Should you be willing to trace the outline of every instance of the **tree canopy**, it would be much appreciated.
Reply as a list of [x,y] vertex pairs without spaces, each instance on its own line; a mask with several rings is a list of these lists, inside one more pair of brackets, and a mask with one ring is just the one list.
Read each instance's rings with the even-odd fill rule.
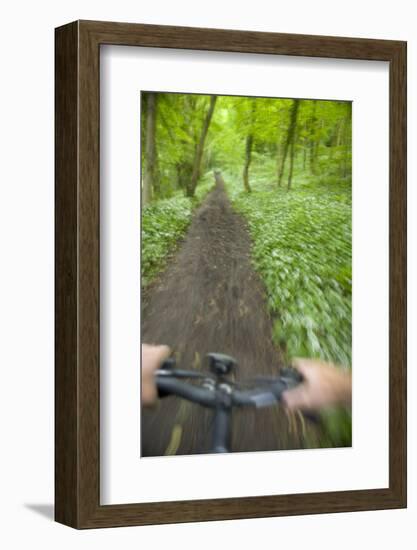
[[332,176],[340,181],[351,181],[351,102],[303,99],[262,98],[171,93],[142,92],[142,196],[145,204],[154,199],[167,198],[180,191],[186,196],[193,197],[200,177],[208,171],[216,169],[227,173],[240,174],[243,189],[250,193],[252,178],[264,175],[271,184],[289,188],[310,177]]

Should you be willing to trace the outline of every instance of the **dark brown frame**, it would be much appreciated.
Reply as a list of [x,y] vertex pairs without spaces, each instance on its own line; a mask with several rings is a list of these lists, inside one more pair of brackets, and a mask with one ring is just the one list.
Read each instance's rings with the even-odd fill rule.
[[[56,29],[56,102],[56,323],[55,480],[55,520],[76,528],[90,528],[336,512],[401,508],[406,507],[406,42],[394,41],[252,32],[88,21],[77,21]],[[111,44],[183,49],[385,61],[389,62],[390,94],[390,166],[389,321],[390,356],[389,361],[389,488],[335,492],[117,505],[100,505],[99,495],[99,133],[99,53],[101,44]]]

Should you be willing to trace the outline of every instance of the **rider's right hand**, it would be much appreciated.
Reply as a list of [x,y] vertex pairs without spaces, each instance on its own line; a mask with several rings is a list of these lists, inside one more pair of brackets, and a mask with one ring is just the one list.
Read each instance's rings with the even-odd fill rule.
[[351,407],[352,387],[352,380],[351,373],[342,369],[334,364],[312,359],[305,359],[297,358],[292,361],[292,366],[296,368],[303,377],[303,381],[297,387],[285,391],[282,396],[282,403],[290,410],[316,411],[327,407],[336,406],[340,406]]

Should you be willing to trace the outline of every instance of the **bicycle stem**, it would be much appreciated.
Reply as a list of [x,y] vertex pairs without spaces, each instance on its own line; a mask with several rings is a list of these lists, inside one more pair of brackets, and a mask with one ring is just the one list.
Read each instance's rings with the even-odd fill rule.
[[212,443],[212,447],[211,452],[216,453],[226,453],[230,451],[231,443],[231,426],[232,406],[225,404],[219,404],[214,410],[214,423]]

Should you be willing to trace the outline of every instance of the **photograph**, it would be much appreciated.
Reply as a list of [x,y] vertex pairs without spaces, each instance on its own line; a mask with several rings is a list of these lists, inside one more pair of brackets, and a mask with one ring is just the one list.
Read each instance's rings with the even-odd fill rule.
[[283,526],[317,518],[332,542],[354,529],[328,531],[328,517],[407,508],[407,41],[387,29],[376,32],[320,34],[319,26],[304,34],[277,29],[215,27],[137,23],[76,19],[55,28],[55,100],[55,104],[54,225],[54,415],[55,451],[54,520],[77,529],[106,529],[106,536],[121,527],[213,522],[218,525],[229,521],[279,517]]
[[137,94],[140,105],[140,171],[141,201],[138,225],[141,235],[141,286],[140,457],[347,447],[352,446],[352,101],[343,100],[213,95],[146,90]]

